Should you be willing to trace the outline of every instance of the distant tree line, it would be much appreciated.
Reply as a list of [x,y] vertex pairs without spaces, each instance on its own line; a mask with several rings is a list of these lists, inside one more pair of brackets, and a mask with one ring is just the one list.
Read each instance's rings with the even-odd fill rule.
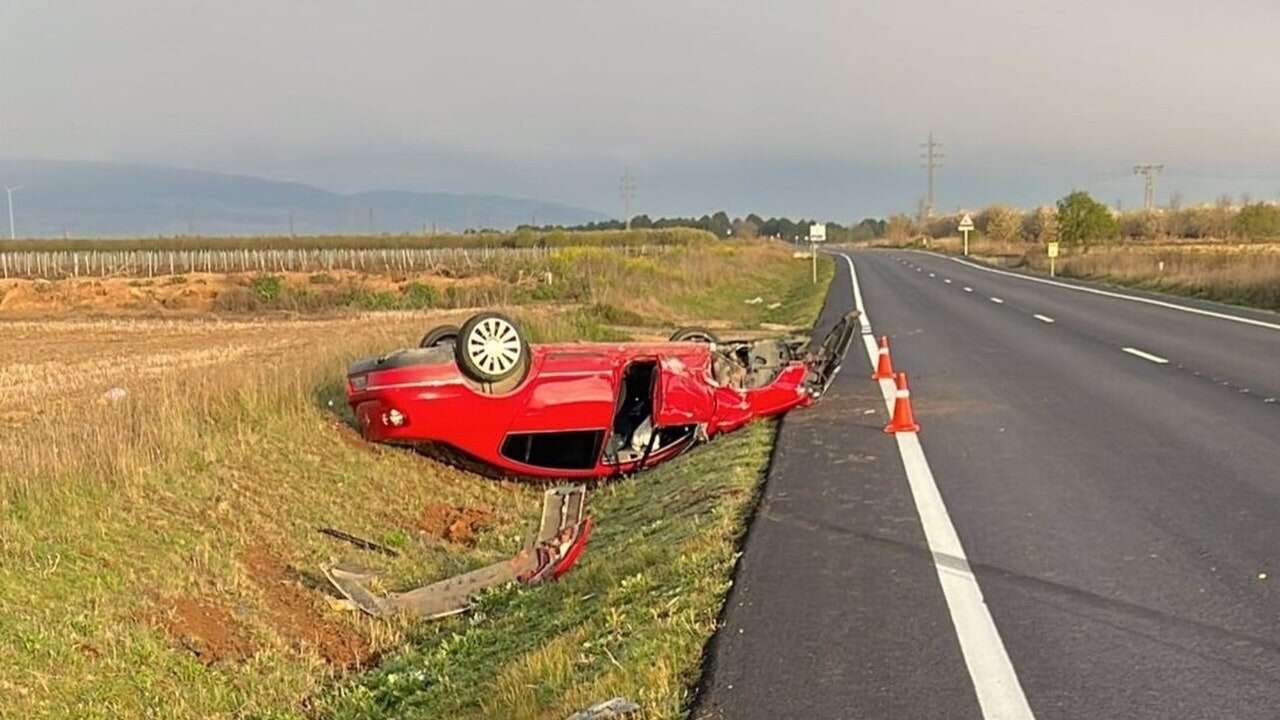
[[[634,216],[631,223],[633,229],[693,228],[704,230],[722,238],[733,237],[747,238],[766,237],[792,242],[803,241],[808,235],[810,225],[821,221],[800,218],[796,220],[784,217],[773,217],[765,219],[754,213],[732,219],[724,210],[698,217],[665,217],[654,219],[645,214]],[[867,218],[852,226],[829,222],[825,223],[828,242],[848,242],[865,241],[884,237],[887,227],[886,220]],[[544,232],[556,229],[573,230],[620,230],[626,226],[621,220],[609,220],[568,227],[536,226],[523,225],[518,229]]]

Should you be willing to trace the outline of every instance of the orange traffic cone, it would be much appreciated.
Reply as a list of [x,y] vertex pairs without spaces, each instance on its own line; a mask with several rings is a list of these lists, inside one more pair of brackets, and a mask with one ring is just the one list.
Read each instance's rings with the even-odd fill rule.
[[878,358],[876,369],[872,376],[873,380],[893,379],[894,375],[889,349],[889,344],[887,336],[881,336],[879,341]]
[[908,386],[906,373],[897,373],[895,377],[897,390],[895,396],[894,411],[892,421],[883,429],[887,433],[910,432],[918,432],[921,427],[915,422],[910,399],[910,392]]

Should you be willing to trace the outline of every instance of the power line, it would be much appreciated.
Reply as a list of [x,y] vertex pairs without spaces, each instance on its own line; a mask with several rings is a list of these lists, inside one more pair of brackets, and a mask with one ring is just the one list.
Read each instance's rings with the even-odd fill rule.
[[924,150],[920,156],[924,163],[923,167],[927,170],[927,192],[925,204],[922,210],[922,220],[931,218],[935,210],[935,170],[942,166],[941,160],[946,156],[941,151],[942,144],[935,140],[932,131],[930,131],[927,142],[920,145]]
[[1145,180],[1144,209],[1147,211],[1152,211],[1154,204],[1154,176],[1162,172],[1164,168],[1164,164],[1140,164],[1133,167],[1133,173],[1136,175],[1143,175]]
[[631,174],[629,168],[624,168],[624,173],[620,182],[620,193],[624,208],[624,222],[626,231],[631,229],[631,203],[634,198],[636,187],[635,179]]

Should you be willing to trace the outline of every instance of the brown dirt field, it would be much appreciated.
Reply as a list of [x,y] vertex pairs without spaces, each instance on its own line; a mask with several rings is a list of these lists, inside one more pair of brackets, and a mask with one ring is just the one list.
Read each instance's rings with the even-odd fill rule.
[[301,352],[332,337],[360,333],[404,333],[406,337],[435,324],[459,321],[464,312],[389,312],[340,318],[302,320],[281,318],[254,320],[186,319],[126,319],[18,321],[0,323],[0,427],[20,425],[33,414],[70,401],[107,402],[102,396],[109,388],[120,387],[131,393],[142,392],[155,380],[197,370],[207,370],[232,363],[257,364],[271,362],[291,352]]
[[485,507],[461,507],[437,503],[425,505],[420,513],[417,522],[417,528],[431,537],[462,545],[473,546],[479,533],[492,526],[496,519],[493,509]]
[[351,626],[326,618],[322,610],[317,606],[318,594],[305,588],[299,580],[299,576],[262,544],[256,544],[247,549],[241,560],[250,576],[265,595],[266,620],[275,632],[297,650],[312,649],[328,664],[347,669],[368,666],[373,657],[368,640]]
[[[142,278],[105,277],[50,280],[0,279],[0,316],[15,319],[57,316],[151,316],[176,317],[213,314],[219,296],[233,289],[249,287],[257,273],[194,273],[185,275]],[[293,289],[355,286],[371,292],[384,291],[398,292],[407,282],[416,282],[435,287],[442,292],[452,286],[471,286],[497,282],[495,278],[484,276],[450,278],[437,273],[422,273],[407,275],[368,274],[345,270],[326,273],[268,273],[280,278],[286,287]]]
[[179,644],[191,651],[203,664],[208,665],[224,661],[239,661],[251,657],[255,649],[244,630],[228,610],[208,600],[189,598],[177,598],[164,603],[169,606],[160,623],[166,632]]

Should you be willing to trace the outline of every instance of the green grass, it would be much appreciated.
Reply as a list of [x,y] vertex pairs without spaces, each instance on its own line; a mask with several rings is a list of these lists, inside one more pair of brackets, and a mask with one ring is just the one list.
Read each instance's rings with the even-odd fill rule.
[[[722,600],[743,520],[767,461],[773,427],[756,424],[664,466],[593,493],[590,503],[599,526],[582,564],[557,585],[499,591],[485,598],[476,612],[442,623],[384,623],[330,608],[309,585],[319,567],[339,559],[379,564],[389,587],[413,586],[513,554],[538,508],[537,488],[493,481],[405,452],[364,445],[336,423],[328,402],[342,406],[336,380],[350,358],[417,341],[421,319],[389,317],[315,344],[312,352],[192,372],[137,387],[124,403],[52,407],[19,429],[0,432],[0,717],[77,718],[386,717],[556,717],[618,693],[643,702],[650,717],[679,717]],[[622,339],[615,325],[720,319],[745,326],[767,322],[811,322],[826,288],[810,284],[807,265],[762,242],[677,250],[675,264],[588,249],[573,252],[578,263],[560,268],[585,295],[580,304],[513,308],[537,340]],[[205,665],[161,627],[181,597],[218,604],[254,648],[247,658]],[[376,671],[348,673],[325,661],[321,647],[278,622],[274,592],[301,592],[310,620],[386,655]],[[494,521],[472,548],[421,536],[414,530],[417,512],[433,503],[493,509]],[[371,556],[315,533],[324,524],[397,545],[405,554],[395,561]],[[248,550],[264,548],[291,571],[283,578],[264,577],[245,560]],[[741,302],[758,294],[783,305],[774,310]]]
[[728,589],[738,539],[767,463],[773,436],[773,424],[760,422],[633,479],[591,494],[590,509],[598,528],[580,565],[558,583],[533,588],[513,587],[490,594],[469,616],[440,623],[418,625],[410,634],[408,648],[385,660],[379,669],[335,690],[317,703],[318,714],[344,718],[561,718],[594,703],[620,694],[640,703],[650,718],[680,718],[698,674],[703,645],[713,631],[723,596]]

